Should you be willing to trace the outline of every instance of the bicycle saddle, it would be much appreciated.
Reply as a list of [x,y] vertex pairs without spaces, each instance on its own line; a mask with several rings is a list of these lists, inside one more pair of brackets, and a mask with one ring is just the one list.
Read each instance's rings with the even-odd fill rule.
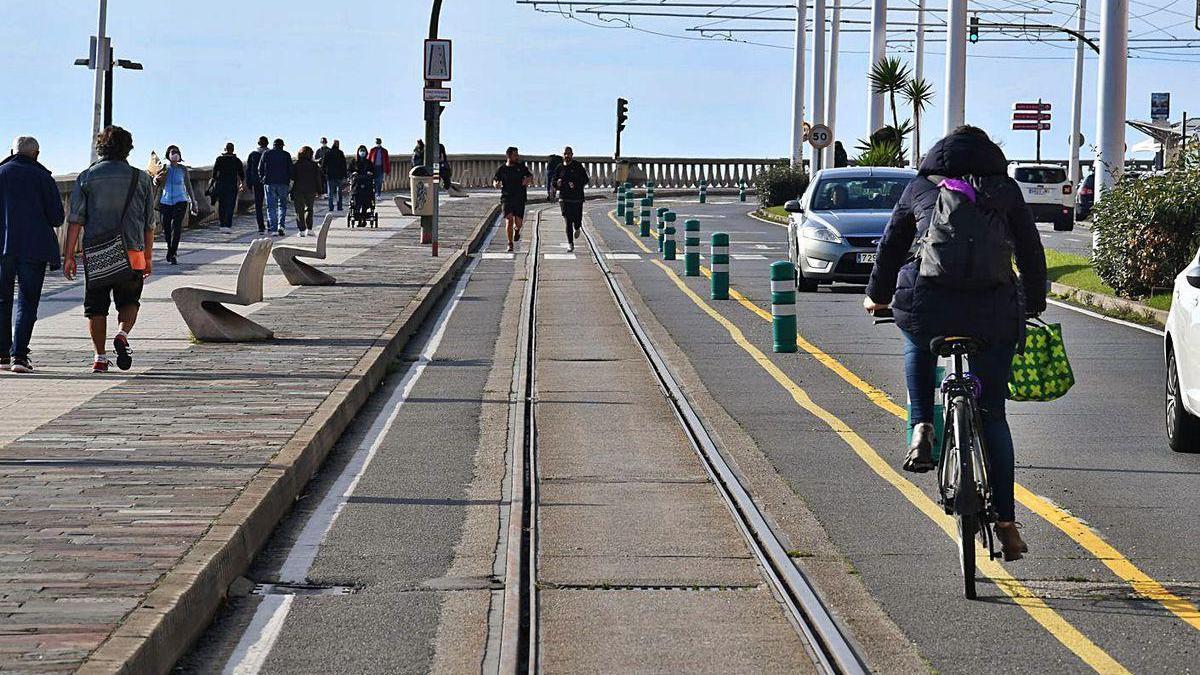
[[934,338],[930,344],[930,350],[939,356],[946,357],[958,354],[965,355],[974,354],[986,348],[986,342],[977,338],[961,336],[945,336]]

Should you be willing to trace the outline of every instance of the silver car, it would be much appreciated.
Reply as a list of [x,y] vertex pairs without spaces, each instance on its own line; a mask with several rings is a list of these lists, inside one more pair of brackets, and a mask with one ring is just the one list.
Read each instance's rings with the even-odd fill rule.
[[785,208],[790,214],[788,227],[789,257],[796,269],[796,289],[805,292],[816,291],[819,284],[836,282],[866,284],[874,264],[878,244],[895,206],[908,183],[918,173],[910,169],[879,167],[830,168],[817,172],[806,191],[799,199],[787,202]]

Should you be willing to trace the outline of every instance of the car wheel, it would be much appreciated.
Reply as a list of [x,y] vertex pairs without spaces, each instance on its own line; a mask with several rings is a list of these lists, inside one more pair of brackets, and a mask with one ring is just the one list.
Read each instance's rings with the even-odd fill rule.
[[1200,420],[1187,411],[1184,406],[1179,382],[1177,361],[1172,347],[1168,349],[1165,393],[1165,418],[1169,447],[1176,452],[1194,452],[1200,449]]
[[1069,216],[1055,221],[1053,228],[1056,231],[1073,231],[1074,227],[1074,220]]
[[807,293],[812,292],[816,292],[818,289],[819,282],[815,280],[805,278],[802,272],[797,267],[795,278],[795,285],[798,292],[803,292]]

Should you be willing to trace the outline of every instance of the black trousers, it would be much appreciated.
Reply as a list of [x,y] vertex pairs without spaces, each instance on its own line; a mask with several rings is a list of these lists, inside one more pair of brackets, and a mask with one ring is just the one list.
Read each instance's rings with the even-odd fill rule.
[[167,245],[166,259],[172,260],[176,258],[184,221],[187,215],[189,206],[187,202],[181,202],[173,205],[160,204],[159,207],[162,218],[164,239]]
[[254,195],[255,213],[259,232],[265,232],[264,210],[265,189],[261,182],[252,186]]
[[582,227],[583,206],[583,202],[573,202],[561,201],[561,210],[565,223],[566,234],[568,242],[572,245],[574,244],[574,230]]
[[236,210],[238,192],[236,186],[218,187],[217,194],[219,223],[221,227],[232,227],[234,215]]

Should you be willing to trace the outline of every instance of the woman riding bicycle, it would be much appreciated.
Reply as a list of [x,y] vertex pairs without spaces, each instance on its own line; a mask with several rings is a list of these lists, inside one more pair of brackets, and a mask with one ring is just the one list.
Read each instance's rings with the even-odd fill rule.
[[[1018,342],[1023,340],[1025,318],[1045,311],[1047,271],[1043,247],[1030,211],[1017,184],[1007,176],[1007,161],[1001,149],[979,128],[963,125],[935,144],[920,165],[919,175],[909,183],[895,208],[882,238],[863,304],[868,313],[891,306],[905,340],[905,372],[911,407],[912,443],[902,468],[909,472],[926,472],[936,468],[932,459],[934,398],[937,357],[929,347],[934,338],[948,336],[970,337],[980,341],[983,349],[970,357],[970,370],[983,384],[979,401],[997,517],[996,531],[1006,560],[1017,560],[1028,550],[1015,527],[1013,442],[1004,411],[1012,359]],[[988,288],[962,289],[922,275],[920,260],[910,255],[914,242],[928,230],[942,189],[954,190],[994,217],[990,222],[1004,225],[1020,274]]]

